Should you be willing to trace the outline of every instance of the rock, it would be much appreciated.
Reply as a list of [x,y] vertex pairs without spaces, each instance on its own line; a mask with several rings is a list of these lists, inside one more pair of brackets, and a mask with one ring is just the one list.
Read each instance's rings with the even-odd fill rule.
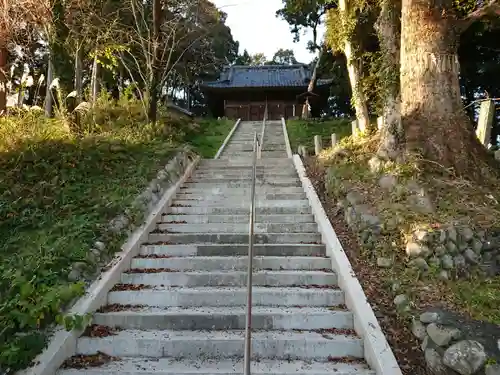
[[471,244],[471,247],[474,252],[478,254],[480,254],[482,249],[483,249],[483,244],[480,240],[476,239],[474,239]]
[[406,246],[406,252],[408,256],[413,257],[426,256],[430,254],[430,251],[428,247],[415,242],[408,242]]
[[106,247],[104,243],[100,241],[96,241],[94,244],[94,247],[100,251],[104,251]]
[[449,280],[449,275],[448,271],[444,270],[441,270],[438,275],[438,278],[443,281]]
[[447,253],[447,251],[446,247],[442,245],[438,245],[435,249],[435,251],[436,255],[440,255],[439,256],[443,255]]
[[448,241],[446,244],[447,251],[448,253],[453,255],[458,253],[458,248],[456,244],[454,242]]
[[370,170],[373,173],[379,173],[383,170],[384,166],[384,162],[382,160],[375,156],[373,156],[368,162]]
[[424,355],[425,361],[430,372],[434,375],[447,375],[451,373],[444,365],[441,357],[437,350],[429,347],[425,349]]
[[374,227],[379,225],[380,223],[380,218],[377,216],[372,214],[364,213],[359,216],[360,222],[364,224],[363,226],[366,227]]
[[441,265],[443,269],[448,270],[453,268],[454,266],[453,257],[452,259],[451,255],[446,254],[441,257]]
[[447,235],[445,230],[439,230],[437,238],[439,243],[444,244],[446,241]]
[[109,227],[110,231],[117,234],[121,232],[127,227],[129,223],[128,218],[123,215],[120,215],[114,219],[110,222]]
[[468,243],[466,242],[459,242],[458,244],[458,248],[460,252],[464,252],[468,247]]
[[431,236],[429,232],[425,230],[421,229],[416,231],[413,233],[413,238],[420,243],[424,243],[428,244],[431,240]]
[[349,191],[346,196],[346,200],[353,206],[358,205],[356,204],[360,203],[364,202],[364,198],[361,194],[356,191]]
[[485,375],[500,375],[500,364],[487,364],[485,367]]
[[457,255],[453,258],[455,266],[458,269],[462,269],[466,267],[466,261],[463,255]]
[[457,232],[455,228],[453,227],[449,227],[447,231],[448,238],[449,240],[454,242],[455,244],[457,241]]
[[410,262],[412,266],[416,267],[417,268],[422,271],[428,271],[429,267],[429,266],[425,259],[420,257],[418,257]]
[[160,180],[164,180],[168,177],[168,173],[164,170],[160,170],[157,175],[157,179]]
[[424,340],[424,339],[426,336],[426,329],[424,325],[418,320],[414,318],[412,320],[412,332],[416,338],[417,337],[420,340]]
[[427,213],[433,213],[434,209],[431,201],[429,197],[420,195],[413,195],[409,197],[409,203],[413,208],[417,212],[426,214]]
[[378,257],[377,260],[377,265],[382,268],[388,268],[392,266],[393,265],[393,261],[391,258],[383,257]]
[[428,336],[426,334],[421,344],[421,350],[424,352],[428,346],[429,340]]
[[443,359],[443,363],[448,367],[463,375],[471,375],[475,373],[486,363],[487,355],[482,344],[473,340],[463,340],[451,346],[444,352]]
[[479,257],[477,253],[472,250],[473,249],[467,248],[469,249],[466,249],[463,255],[466,261],[472,264],[478,264],[479,262]]
[[460,230],[460,234],[463,239],[467,242],[473,239],[474,233],[471,228],[467,227],[462,227]]
[[99,258],[100,256],[100,251],[97,249],[93,248],[90,250],[91,252],[95,257],[95,258]]
[[401,295],[397,295],[394,299],[394,304],[396,305],[396,309],[399,311],[405,311],[409,310],[410,306],[409,305],[409,301],[408,297],[404,294],[399,294]]
[[438,257],[434,256],[430,258],[429,259],[429,264],[432,266],[439,267],[441,264],[441,259]]
[[77,269],[72,269],[68,275],[68,280],[74,282],[79,281],[81,277],[81,272]]
[[397,183],[397,179],[394,175],[390,174],[386,174],[386,175],[381,176],[379,180],[379,186],[383,189],[390,192],[394,189]]
[[431,323],[437,322],[439,319],[439,314],[435,312],[425,312],[421,314],[419,318],[421,322],[426,324]]
[[447,346],[452,340],[456,340],[461,336],[461,332],[455,328],[451,328],[439,325],[435,323],[432,323],[427,326],[427,333],[432,341],[439,346]]

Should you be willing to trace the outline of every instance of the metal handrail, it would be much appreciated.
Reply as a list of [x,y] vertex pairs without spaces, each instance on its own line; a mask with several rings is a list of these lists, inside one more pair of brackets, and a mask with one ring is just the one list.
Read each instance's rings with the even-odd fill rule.
[[252,159],[252,171],[251,188],[250,207],[249,230],[248,264],[247,275],[247,308],[246,317],[245,340],[244,367],[244,375],[250,375],[251,373],[250,369],[251,361],[251,342],[252,320],[252,293],[253,271],[253,255],[254,233],[255,211],[255,200],[256,180],[257,160],[260,156],[262,144],[262,139],[260,142],[256,132],[254,132],[253,150]]

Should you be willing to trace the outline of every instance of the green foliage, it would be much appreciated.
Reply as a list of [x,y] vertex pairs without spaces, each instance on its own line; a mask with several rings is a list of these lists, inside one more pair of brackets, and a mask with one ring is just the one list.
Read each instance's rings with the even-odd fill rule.
[[500,299],[500,277],[498,277],[491,279],[478,279],[462,281],[458,281],[453,287],[458,299],[471,315],[476,319],[486,320],[500,325],[500,311],[498,307]]
[[321,119],[313,119],[309,120],[291,120],[287,121],[287,129],[293,153],[296,152],[299,145],[304,145],[310,150],[314,150],[314,142],[313,140],[315,135],[321,135],[324,147],[331,144],[331,134],[335,132],[338,141],[343,138],[349,136],[351,132],[351,122],[347,119],[329,119],[325,120]]
[[[64,315],[65,309],[84,292],[84,283],[70,281],[69,274],[75,262],[82,265],[81,274],[88,279],[98,270],[96,256],[89,251],[94,241],[102,236],[109,221],[126,210],[133,201],[171,156],[178,144],[188,139],[206,156],[212,156],[230,127],[230,122],[207,121],[196,127],[189,119],[160,111],[159,122],[153,127],[145,122],[139,101],[111,101],[107,96],[101,96],[94,109],[82,117],[82,129],[78,134],[69,130],[65,118],[46,119],[40,111],[21,112],[16,115],[0,118],[0,209],[0,315],[0,373],[9,373],[25,366],[44,348],[46,328],[55,321],[70,329],[83,327],[88,320],[88,316]],[[107,244],[104,260],[118,249],[124,238],[109,235],[104,239]],[[131,222],[137,223],[141,217],[130,212],[128,216]],[[209,133],[204,139],[202,132]]]
[[212,119],[203,119],[197,121],[197,126],[190,129],[183,138],[186,143],[189,143],[200,156],[204,158],[213,158],[222,144],[228,134],[234,125],[234,121],[225,119],[219,121]]

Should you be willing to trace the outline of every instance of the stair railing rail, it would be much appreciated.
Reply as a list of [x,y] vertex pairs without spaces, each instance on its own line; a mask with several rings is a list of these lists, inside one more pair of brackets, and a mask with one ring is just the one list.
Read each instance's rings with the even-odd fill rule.
[[244,375],[251,375],[250,366],[251,368],[251,348],[252,340],[251,336],[252,332],[252,287],[253,277],[254,235],[255,211],[255,200],[257,161],[261,157],[262,138],[259,142],[259,137],[257,136],[257,132],[254,132],[253,150],[252,159],[252,170],[251,187],[250,206],[249,229],[248,261],[247,278],[247,306],[246,317],[245,340],[244,367]]

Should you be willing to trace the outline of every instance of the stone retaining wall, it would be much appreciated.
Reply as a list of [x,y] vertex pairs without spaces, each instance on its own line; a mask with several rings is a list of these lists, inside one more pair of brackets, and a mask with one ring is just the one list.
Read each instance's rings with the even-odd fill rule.
[[148,186],[134,201],[129,208],[119,215],[112,219],[99,238],[88,251],[85,261],[75,262],[67,278],[71,281],[91,281],[96,273],[111,260],[113,253],[116,249],[110,249],[110,242],[122,239],[131,233],[142,224],[144,220],[152,211],[155,206],[161,199],[163,195],[171,186],[175,185],[181,176],[185,173],[186,169],[196,156],[195,153],[188,148],[184,148],[176,153],[164,167],[158,171],[156,178],[151,181]]

